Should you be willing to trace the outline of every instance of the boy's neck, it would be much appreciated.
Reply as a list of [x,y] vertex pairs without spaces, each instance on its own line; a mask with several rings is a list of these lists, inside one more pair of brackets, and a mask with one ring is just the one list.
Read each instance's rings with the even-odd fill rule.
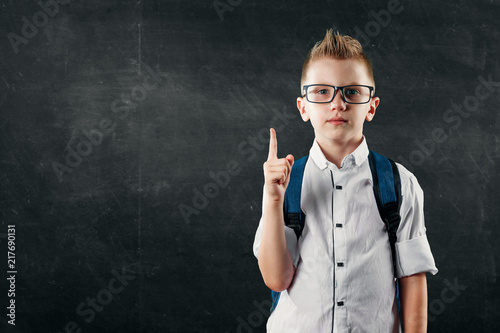
[[363,140],[363,135],[359,139],[346,141],[321,141],[316,138],[316,140],[324,155],[327,160],[334,164],[340,169],[343,160],[346,156],[350,154],[361,144]]

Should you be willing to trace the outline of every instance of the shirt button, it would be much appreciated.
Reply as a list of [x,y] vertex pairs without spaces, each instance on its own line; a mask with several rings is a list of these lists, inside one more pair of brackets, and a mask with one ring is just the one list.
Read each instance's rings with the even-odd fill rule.
[[337,265],[339,267],[344,267],[344,263],[342,262],[338,262]]
[[338,307],[343,306],[344,306],[344,302],[343,301],[339,301],[338,303],[337,301],[337,306],[340,306]]

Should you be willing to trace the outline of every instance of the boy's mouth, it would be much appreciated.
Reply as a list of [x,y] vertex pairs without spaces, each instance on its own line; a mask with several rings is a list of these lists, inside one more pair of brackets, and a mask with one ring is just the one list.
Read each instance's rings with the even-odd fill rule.
[[330,119],[327,122],[334,125],[341,125],[347,122],[347,120],[346,120],[341,117],[334,117]]

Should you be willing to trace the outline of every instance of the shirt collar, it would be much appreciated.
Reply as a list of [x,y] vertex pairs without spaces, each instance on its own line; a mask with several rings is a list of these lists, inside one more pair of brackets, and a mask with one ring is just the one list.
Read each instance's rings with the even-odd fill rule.
[[[350,154],[346,156],[343,160],[341,164],[341,168],[346,167],[353,165],[360,166],[366,159],[369,153],[369,150],[366,142],[366,138],[363,136],[362,141],[358,147]],[[315,138],[313,144],[310,150],[310,155],[313,160],[318,167],[322,170],[334,164],[327,160],[322,151]]]

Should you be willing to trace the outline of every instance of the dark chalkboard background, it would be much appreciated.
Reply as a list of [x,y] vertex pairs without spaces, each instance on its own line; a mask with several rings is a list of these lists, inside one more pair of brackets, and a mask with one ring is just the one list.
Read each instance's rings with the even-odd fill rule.
[[[46,0],[48,15],[36,1],[1,1],[1,45],[0,116],[1,148],[0,313],[1,332],[264,332],[269,293],[262,280],[252,250],[253,237],[260,217],[263,179],[262,165],[267,156],[267,133],[271,120],[279,114],[284,122],[277,121],[280,158],[291,152],[297,158],[307,154],[314,138],[311,124],[302,122],[294,103],[298,93],[301,66],[307,52],[329,27],[360,38],[373,62],[380,104],[374,121],[364,127],[370,148],[395,159],[414,172],[424,190],[427,233],[440,273],[428,277],[429,299],[429,332],[492,332],[500,329],[499,238],[500,83],[481,87],[481,81],[500,82],[500,5],[499,1],[338,1],[334,2],[222,0],[218,1],[61,1],[57,8]],[[15,297],[8,297],[7,225],[16,225],[16,268]],[[7,324],[10,299],[16,299],[15,326]],[[221,176],[217,186],[210,173]]]

